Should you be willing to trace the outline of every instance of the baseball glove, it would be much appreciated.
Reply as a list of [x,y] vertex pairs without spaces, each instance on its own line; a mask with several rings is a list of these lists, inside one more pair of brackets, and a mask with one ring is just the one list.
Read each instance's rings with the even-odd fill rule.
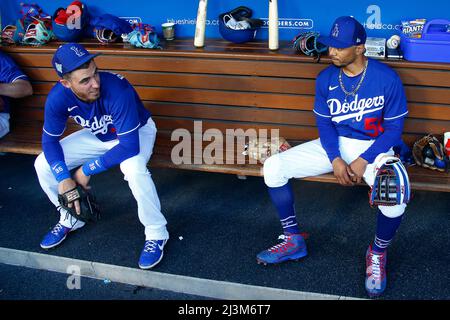
[[113,15],[108,14],[104,14],[98,17],[95,17],[91,20],[90,25],[93,26],[93,33],[95,37],[102,43],[109,43],[114,42],[123,35],[127,35],[129,33],[133,31],[131,25],[126,21]]
[[160,42],[157,34],[154,30],[152,26],[147,24],[137,23],[139,24],[133,24],[132,28],[134,28],[132,32],[128,33],[126,40],[132,45],[139,48],[157,49],[161,49]]
[[248,155],[250,159],[256,160],[262,163],[268,158],[272,155],[285,151],[292,147],[290,145],[283,137],[271,138],[270,140],[264,139],[265,140],[254,139],[250,140],[248,144],[246,144],[244,150],[243,155]]
[[16,25],[8,25],[2,30],[1,35],[1,42],[4,44],[16,44],[21,42],[25,32],[23,24],[21,20],[17,20]]
[[444,172],[446,170],[447,164],[444,155],[444,150],[443,146],[436,137],[435,138],[432,134],[428,134],[420,139],[414,143],[412,153],[415,161],[417,165],[427,168]]
[[54,38],[53,32],[44,21],[36,20],[34,22],[29,24],[26,31],[25,35],[23,36],[22,43],[24,44],[37,46],[42,45],[47,43]]
[[293,43],[293,47],[297,52],[302,53],[308,56],[312,56],[316,58],[318,63],[320,60],[320,55],[328,49],[328,47],[316,41],[320,34],[317,32],[305,32],[299,34],[294,38]]
[[[83,221],[83,222],[96,221],[100,219],[100,210],[98,205],[93,195],[82,187],[79,185],[73,189],[68,191],[63,194],[58,195],[58,200],[62,208],[66,209],[68,213],[77,219]],[[79,215],[76,213],[75,206],[69,207],[69,204],[74,204],[72,203],[77,200],[78,200],[80,204],[80,213]]]
[[393,206],[409,202],[411,193],[409,180],[407,172],[401,161],[397,158],[392,156],[383,156],[374,168],[375,174],[375,179],[371,189],[369,192],[369,202],[371,206],[376,206],[380,205],[385,206]]

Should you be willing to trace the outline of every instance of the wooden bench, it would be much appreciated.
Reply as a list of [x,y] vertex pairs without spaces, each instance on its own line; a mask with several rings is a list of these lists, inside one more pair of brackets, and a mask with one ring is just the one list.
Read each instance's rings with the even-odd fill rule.
[[[95,59],[99,68],[123,74],[133,84],[145,105],[152,113],[158,128],[158,134],[150,166],[167,167],[244,175],[261,176],[261,166],[253,164],[208,164],[191,154],[192,163],[175,165],[170,158],[172,147],[180,142],[171,140],[172,131],[183,127],[193,133],[195,121],[202,121],[202,131],[215,128],[224,133],[228,129],[279,129],[280,134],[294,145],[319,137],[312,108],[314,99],[315,78],[320,71],[329,65],[330,60],[325,57],[317,64],[312,58],[295,54],[288,43],[282,43],[279,51],[270,53],[265,42],[260,42],[238,45],[219,40],[208,40],[204,49],[194,49],[191,39],[180,39],[164,45],[164,50],[137,49],[121,44],[103,46],[93,42],[82,42],[91,51],[103,54]],[[408,145],[428,132],[442,137],[443,132],[450,131],[450,64],[426,63],[415,63],[403,61],[387,61],[386,63],[396,70],[404,83],[408,101],[409,115],[405,123],[403,138]],[[11,56],[31,78],[35,94],[31,97],[15,101],[12,110],[11,133],[0,141],[0,151],[30,154],[37,154],[42,151],[40,142],[43,119],[43,108],[47,94],[58,78],[51,66],[51,58],[60,43],[51,43],[41,47],[14,46],[0,48]],[[413,166],[408,168],[413,189],[435,191],[450,192],[450,175]],[[307,180],[337,183],[332,173],[304,179]],[[73,123],[69,123],[67,134],[79,128]],[[242,150],[242,144],[232,151],[235,158]],[[225,144],[218,152],[227,152]],[[205,141],[203,148],[211,142]]]

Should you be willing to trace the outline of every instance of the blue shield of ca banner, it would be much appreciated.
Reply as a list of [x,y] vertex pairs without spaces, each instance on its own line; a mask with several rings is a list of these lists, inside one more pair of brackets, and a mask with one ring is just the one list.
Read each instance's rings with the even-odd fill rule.
[[[338,16],[347,15],[353,16],[365,26],[368,36],[377,37],[388,37],[394,34],[400,34],[401,20],[409,20],[417,18],[434,19],[438,18],[450,19],[450,0],[437,0],[427,3],[411,5],[412,2],[384,0],[347,0],[344,6],[342,1],[326,1],[320,2],[296,0],[278,0],[279,22],[279,36],[281,40],[292,40],[298,33],[306,31],[316,31],[327,35],[333,22]],[[162,33],[161,24],[165,22],[176,22],[176,38],[189,38],[194,36],[198,4],[198,0],[173,0],[169,1],[149,0],[133,0],[128,2],[121,0],[84,0],[91,14],[96,15],[108,13],[124,18],[131,22],[141,22],[153,25],[158,33]],[[253,18],[259,18],[264,21],[264,25],[257,33],[256,39],[264,40],[268,38],[268,0],[208,0],[206,31],[206,38],[220,38],[218,16],[239,6],[246,6],[253,10]],[[51,15],[58,7],[67,7],[74,0],[0,0],[0,6],[4,26],[6,21],[13,21],[20,2],[36,3]]]

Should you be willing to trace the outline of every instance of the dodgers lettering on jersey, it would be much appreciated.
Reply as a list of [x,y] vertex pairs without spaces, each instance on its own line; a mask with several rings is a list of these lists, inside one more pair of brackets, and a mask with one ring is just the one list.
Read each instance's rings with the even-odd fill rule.
[[77,97],[70,89],[66,88],[58,82],[51,90],[46,102],[45,109],[44,134],[55,137],[62,135],[65,129],[67,118],[70,117],[81,126],[89,130],[101,141],[110,141],[116,139],[120,136],[134,131],[146,124],[150,116],[150,112],[146,110],[135,90],[123,76],[107,72],[99,72],[101,93],[100,98],[91,103],[84,102]]
[[[2,52],[0,52],[0,83],[12,83],[18,80],[28,80],[28,78],[19,68],[9,56]],[[0,112],[10,112],[10,105],[9,98],[4,96],[0,96],[1,101],[0,102],[1,107]]]
[[[331,119],[337,130],[339,136],[364,140],[375,139],[384,131],[383,125],[385,121],[393,120],[403,117],[408,113],[406,99],[401,81],[396,73],[387,66],[380,62],[369,58],[366,75],[358,91],[353,95],[346,96],[339,83],[339,68],[333,65],[322,71],[316,79],[316,97],[313,111],[319,116]],[[342,78],[344,86],[347,92],[352,92],[357,86],[363,74],[353,77],[349,77],[343,73]]]

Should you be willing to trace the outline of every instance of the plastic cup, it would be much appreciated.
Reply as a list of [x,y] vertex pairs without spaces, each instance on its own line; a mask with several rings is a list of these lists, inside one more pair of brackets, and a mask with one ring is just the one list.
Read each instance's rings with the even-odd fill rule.
[[168,22],[162,24],[162,27],[164,39],[169,41],[174,40],[175,36],[175,23]]

